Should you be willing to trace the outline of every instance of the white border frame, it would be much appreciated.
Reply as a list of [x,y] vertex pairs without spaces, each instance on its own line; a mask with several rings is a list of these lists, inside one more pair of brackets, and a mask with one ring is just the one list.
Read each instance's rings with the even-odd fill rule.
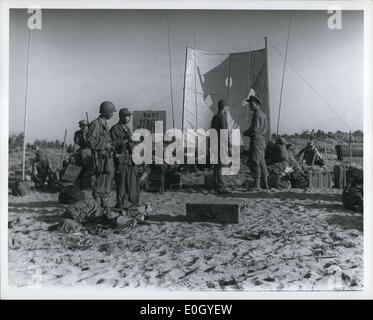
[[[0,233],[1,267],[0,271],[1,293],[2,299],[134,299],[373,299],[373,233],[372,198],[367,196],[372,193],[373,172],[372,167],[373,128],[372,95],[373,84],[372,80],[372,61],[373,55],[372,44],[373,26],[372,22],[373,14],[373,1],[352,0],[346,1],[285,1],[203,0],[199,1],[177,0],[160,1],[156,0],[109,0],[105,1],[93,0],[57,0],[53,1],[41,0],[30,1],[26,0],[0,0],[0,39],[1,43],[0,60],[0,103],[1,107],[0,132],[0,168],[1,172],[0,187]],[[82,289],[71,288],[61,289],[53,287],[44,287],[40,290],[8,288],[8,230],[7,226],[8,216],[8,146],[9,124],[9,9],[18,8],[31,8],[32,6],[47,9],[154,9],[239,10],[325,10],[339,8],[343,10],[364,10],[364,191],[365,195],[364,204],[364,289],[360,291],[346,291],[342,292],[332,291],[249,291],[235,292],[163,291],[151,289],[111,289],[106,290],[89,287]]]

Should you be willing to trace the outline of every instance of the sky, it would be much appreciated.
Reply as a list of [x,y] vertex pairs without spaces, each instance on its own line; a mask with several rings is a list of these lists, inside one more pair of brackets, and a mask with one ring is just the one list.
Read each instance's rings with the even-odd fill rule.
[[[68,141],[71,140],[79,120],[84,119],[87,111],[91,120],[98,116],[99,103],[109,99],[119,108],[126,107],[132,110],[167,110],[167,128],[171,128],[172,123],[169,56],[171,63],[175,126],[181,129],[183,98],[182,94],[185,64],[185,54],[187,46],[218,53],[235,52],[264,48],[264,37],[268,37],[268,59],[269,91],[272,131],[276,132],[285,51],[289,24],[289,11],[184,11],[180,10],[168,11],[170,43],[170,57],[168,43],[167,12],[163,10],[48,10],[42,9],[42,30],[31,30],[28,102],[27,140],[44,139],[63,139],[64,131],[68,129]],[[359,11],[342,11],[342,30],[329,30],[327,23],[330,16],[326,11],[292,11],[290,32],[281,108],[280,133],[291,133],[314,129],[320,129],[326,131],[363,129],[363,13]],[[10,87],[9,122],[10,134],[23,131],[26,82],[28,29],[26,9],[12,9],[10,16]],[[118,121],[116,115],[111,123]]]

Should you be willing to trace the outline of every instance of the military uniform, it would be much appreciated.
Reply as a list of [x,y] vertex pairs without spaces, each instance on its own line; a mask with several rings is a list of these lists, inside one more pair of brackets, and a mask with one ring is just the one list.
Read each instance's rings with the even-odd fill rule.
[[311,166],[316,165],[320,166],[324,166],[325,164],[319,152],[312,142],[311,142],[297,154],[297,158],[301,160],[301,161],[305,160],[306,165]]
[[79,149],[82,149],[88,147],[87,138],[87,136],[88,130],[84,129],[80,129],[74,133],[74,144],[79,146]]
[[36,153],[36,157],[33,162],[32,167],[32,174],[31,178],[33,182],[34,182],[36,187],[40,187],[44,185],[46,181],[49,184],[53,183],[54,179],[52,166],[50,160],[41,150],[37,150]]
[[132,147],[133,149],[132,133],[130,128],[126,125],[119,122],[111,128],[110,132],[113,143],[115,154],[114,162],[115,166],[116,197],[117,201],[116,207],[119,209],[123,209],[131,205],[138,205],[140,201],[140,187],[137,169],[132,159]]
[[260,181],[262,175],[265,180],[268,178],[268,173],[265,160],[266,139],[265,138],[268,129],[267,118],[266,114],[258,107],[258,108],[254,113],[252,117],[251,125],[246,134],[250,137],[249,166],[255,180]]
[[94,198],[101,201],[101,205],[104,207],[108,207],[107,201],[109,196],[114,176],[114,167],[112,142],[109,129],[106,120],[102,117],[100,117],[90,123],[87,135],[87,142],[92,151],[94,166],[94,171],[96,176],[96,180],[93,193]]
[[218,146],[217,150],[218,154],[218,164],[214,165],[213,173],[214,189],[218,191],[219,191],[223,190],[224,186],[224,182],[223,181],[221,172],[222,168],[222,163],[220,155],[220,130],[224,129],[228,129],[227,117],[223,111],[220,111],[212,117],[211,128],[212,128],[216,130],[218,135]]

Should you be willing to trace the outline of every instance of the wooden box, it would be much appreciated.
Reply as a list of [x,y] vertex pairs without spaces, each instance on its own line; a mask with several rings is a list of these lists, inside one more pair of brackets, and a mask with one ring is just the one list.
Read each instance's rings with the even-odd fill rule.
[[341,165],[335,165],[334,168],[334,187],[343,189],[347,184],[347,176],[346,178],[347,170],[347,166]]
[[186,204],[186,213],[187,221],[192,222],[209,222],[227,224],[235,224],[239,222],[239,218],[241,203],[238,201],[227,201],[223,203],[194,202]]
[[181,187],[181,177],[179,173],[170,173],[172,174],[166,173],[165,178],[165,188],[168,189],[180,189]]
[[151,192],[159,192],[163,193],[165,188],[165,166],[161,165],[152,165],[149,177],[147,190]]
[[209,190],[213,190],[214,188],[214,179],[213,175],[205,175],[204,178],[204,186]]
[[82,167],[71,164],[69,164],[66,169],[61,178],[61,181],[75,183],[82,169]]
[[332,173],[328,171],[309,171],[308,174],[309,184],[309,188],[332,188]]

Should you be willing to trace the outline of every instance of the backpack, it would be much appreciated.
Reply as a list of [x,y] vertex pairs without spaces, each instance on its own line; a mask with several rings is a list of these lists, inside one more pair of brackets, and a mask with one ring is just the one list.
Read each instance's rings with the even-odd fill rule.
[[344,190],[342,194],[342,200],[343,204],[346,208],[350,210],[354,210],[362,212],[363,210],[363,185],[357,185],[355,186],[349,185],[344,188]]

